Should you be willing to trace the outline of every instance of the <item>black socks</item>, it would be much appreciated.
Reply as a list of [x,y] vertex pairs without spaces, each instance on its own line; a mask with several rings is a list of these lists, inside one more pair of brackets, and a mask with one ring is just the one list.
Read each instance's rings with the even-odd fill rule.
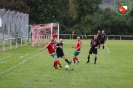
[[96,64],[97,57],[96,59],[95,57],[94,64]]
[[90,62],[90,56],[88,56],[88,62]]
[[103,48],[104,50],[104,45]]
[[65,59],[65,60],[69,65],[69,63],[68,59]]

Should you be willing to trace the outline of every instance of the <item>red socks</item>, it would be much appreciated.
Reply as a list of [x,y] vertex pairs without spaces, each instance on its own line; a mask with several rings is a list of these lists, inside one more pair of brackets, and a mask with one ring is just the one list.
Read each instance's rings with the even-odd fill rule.
[[54,61],[54,66],[56,70],[57,67],[57,61]]
[[74,58],[73,59],[74,65],[76,62],[77,60],[78,62],[78,58],[76,57]]
[[59,60],[55,60],[54,62],[54,66],[56,70],[57,69],[57,65],[61,66],[60,61]]
[[59,60],[57,60],[57,64],[60,65],[61,65]]

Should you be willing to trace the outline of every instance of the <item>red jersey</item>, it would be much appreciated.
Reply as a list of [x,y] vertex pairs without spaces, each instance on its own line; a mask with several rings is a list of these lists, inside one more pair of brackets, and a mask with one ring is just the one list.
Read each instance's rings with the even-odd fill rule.
[[81,46],[80,48],[78,47],[82,45],[82,42],[80,41],[78,41],[75,48],[77,51],[81,51]]
[[50,43],[47,44],[46,47],[48,50],[49,54],[51,54],[55,53],[54,44],[50,42]]
[[53,39],[56,39],[58,35],[57,34],[53,34]]

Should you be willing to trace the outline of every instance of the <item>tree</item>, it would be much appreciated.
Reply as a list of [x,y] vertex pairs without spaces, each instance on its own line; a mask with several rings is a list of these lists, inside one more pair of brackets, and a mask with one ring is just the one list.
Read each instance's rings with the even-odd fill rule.
[[68,9],[69,1],[67,0],[30,0],[30,3],[28,4],[32,9],[33,7],[33,10],[30,16],[30,19],[32,23],[47,23],[56,22],[60,22],[60,18],[63,18],[63,21],[65,16],[66,18],[66,14]]
[[29,6],[26,4],[30,1],[24,0],[2,0],[0,3],[0,8],[5,8],[6,9],[13,10],[26,13],[29,13],[31,10]]

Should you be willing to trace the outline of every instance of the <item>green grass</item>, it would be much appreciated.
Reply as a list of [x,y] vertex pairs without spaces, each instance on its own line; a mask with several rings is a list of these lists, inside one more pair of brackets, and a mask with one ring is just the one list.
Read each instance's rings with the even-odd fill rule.
[[[86,64],[87,58],[87,56],[89,49],[90,40],[82,40],[83,46],[82,45],[82,50],[78,57],[79,58],[81,62],[77,65],[71,65],[70,68],[71,69],[73,68],[74,70],[65,70],[64,66],[65,67],[66,63],[62,58],[58,59],[61,61],[63,68],[58,68],[60,69],[56,70],[53,68],[53,63],[54,59],[48,54],[47,50],[41,53],[38,51],[42,49],[42,45],[41,47],[36,47],[26,46],[11,50],[10,50],[0,53],[0,88],[133,88],[133,41],[124,41],[110,40],[106,42],[106,44],[109,49],[111,53],[108,53],[108,51],[106,47],[105,50],[100,49],[98,53],[98,57],[97,64],[93,64],[94,62],[94,55],[91,55],[91,60],[89,64]],[[74,51],[74,49],[70,47],[76,44],[76,40],[64,40],[64,50],[66,57],[70,60],[72,60],[72,56]]]

